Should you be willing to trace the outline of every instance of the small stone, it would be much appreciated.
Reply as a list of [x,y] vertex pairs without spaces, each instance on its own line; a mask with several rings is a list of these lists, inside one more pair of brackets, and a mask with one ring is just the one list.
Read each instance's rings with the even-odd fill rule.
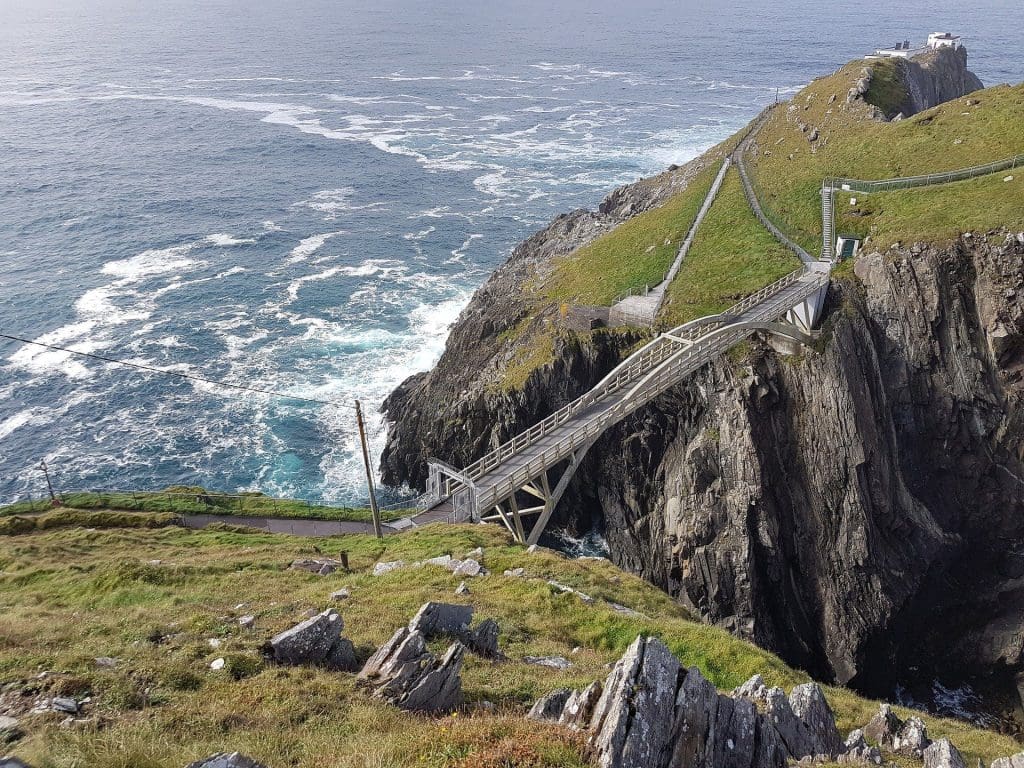
[[396,561],[382,562],[376,563],[373,570],[373,576],[380,576],[391,572],[403,567],[406,564],[401,559]]
[[54,697],[50,703],[50,708],[55,711],[63,712],[71,714],[77,714],[80,710],[79,704],[75,699],[68,697]]
[[222,644],[222,640],[215,638],[210,638],[206,640],[208,645],[211,649],[218,649]]
[[32,768],[30,765],[14,757],[4,757],[0,759],[0,768]]
[[540,551],[541,547],[537,544],[533,544],[528,546],[526,550],[528,554],[534,554]]
[[519,567],[509,570],[505,570],[503,575],[507,577],[522,577],[525,575],[525,571],[523,567]]
[[461,596],[466,596],[471,594],[470,590],[467,585],[465,581],[462,581],[456,589],[454,594]]
[[479,560],[483,558],[484,551],[481,547],[477,547],[466,554],[464,559],[472,559]]
[[253,629],[255,624],[255,616],[251,615],[246,615],[239,618],[238,622],[241,627],[245,629]]
[[479,562],[474,559],[467,558],[453,571],[454,575],[462,577],[475,577],[483,574],[483,569]]
[[346,587],[341,589],[337,590],[330,595],[330,599],[333,601],[340,601],[348,599],[351,595],[350,589]]
[[243,610],[248,607],[246,603],[240,603],[235,606],[233,610],[235,611],[239,611]]
[[198,761],[189,764],[186,768],[266,768],[268,767],[251,758],[236,752],[232,753],[219,753]]
[[1005,182],[1009,182],[1014,180],[1014,176],[1012,175],[1008,175],[1003,178],[1004,183]]
[[569,660],[561,656],[547,656],[541,657],[527,656],[523,658],[524,663],[538,666],[542,666],[558,670],[565,670],[573,666]]
[[218,658],[210,663],[210,669],[216,671],[223,669],[225,666],[226,662],[224,658]]
[[115,668],[118,664],[118,659],[111,657],[98,657],[94,659],[95,666],[102,668]]
[[422,561],[421,565],[430,565],[439,566],[447,568],[451,562],[452,558],[451,555],[446,554],[446,555],[441,556]]

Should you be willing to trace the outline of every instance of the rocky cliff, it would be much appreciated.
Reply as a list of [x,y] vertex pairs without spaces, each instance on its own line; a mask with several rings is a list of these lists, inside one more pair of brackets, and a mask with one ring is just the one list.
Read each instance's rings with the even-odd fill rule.
[[905,118],[934,106],[983,88],[983,84],[977,76],[968,69],[966,48],[953,49],[948,47],[933,50],[907,61],[900,61],[901,68],[900,77],[905,86],[906,96],[899,110]]
[[[819,348],[796,357],[781,356],[759,341],[703,370],[611,430],[593,448],[559,508],[560,523],[583,530],[594,524],[605,531],[613,561],[660,586],[706,619],[773,650],[822,679],[846,682],[873,693],[891,693],[893,680],[912,667],[917,678],[982,680],[1015,700],[1014,675],[1024,674],[1024,380],[1024,233],[976,233],[944,245],[904,247],[865,256],[834,282]],[[430,454],[462,466],[587,390],[644,337],[640,331],[560,331],[557,308],[533,306],[523,300],[523,286],[551,268],[551,260],[584,244],[628,216],[657,205],[720,155],[712,152],[694,163],[612,193],[597,212],[578,211],[560,218],[515,249],[508,262],[480,289],[457,323],[437,368],[406,381],[384,404],[393,428],[383,462],[385,482],[421,485]],[[550,329],[551,347],[520,388],[501,388],[498,373],[516,357],[523,327]],[[919,106],[974,89],[971,80],[929,75],[930,81],[906,81]]]

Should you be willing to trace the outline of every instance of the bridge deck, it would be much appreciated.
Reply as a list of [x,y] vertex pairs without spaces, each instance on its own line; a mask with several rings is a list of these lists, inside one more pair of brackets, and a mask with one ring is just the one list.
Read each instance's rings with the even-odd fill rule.
[[[498,503],[543,471],[566,459],[576,450],[598,436],[610,426],[663,392],[682,378],[717,357],[738,341],[752,334],[753,330],[737,329],[719,334],[706,344],[696,344],[691,348],[679,343],[679,360],[666,374],[640,384],[639,388],[623,387],[576,412],[572,417],[475,480],[477,509],[484,510]],[[778,319],[827,283],[827,273],[808,271],[794,282],[766,298],[722,327],[726,329],[737,323],[753,321],[770,322]]]

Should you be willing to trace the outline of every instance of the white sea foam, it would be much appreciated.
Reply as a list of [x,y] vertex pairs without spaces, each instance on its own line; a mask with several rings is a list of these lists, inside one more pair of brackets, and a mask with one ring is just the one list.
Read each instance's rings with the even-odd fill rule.
[[315,253],[330,239],[334,237],[345,233],[343,229],[338,231],[318,234],[307,237],[300,240],[299,244],[292,249],[286,263],[294,264],[305,260]]
[[238,238],[228,234],[216,233],[206,236],[205,241],[213,245],[221,247],[228,247],[237,245],[252,244],[257,241],[252,238]]
[[134,282],[156,275],[187,269],[196,266],[197,262],[185,256],[195,248],[195,243],[188,243],[160,249],[147,250],[131,258],[106,263],[102,268],[103,273]]

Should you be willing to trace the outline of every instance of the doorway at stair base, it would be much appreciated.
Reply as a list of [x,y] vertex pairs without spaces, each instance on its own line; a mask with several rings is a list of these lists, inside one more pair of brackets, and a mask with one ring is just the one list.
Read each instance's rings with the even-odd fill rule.
[[856,256],[861,244],[861,239],[855,235],[841,234],[837,236],[835,251],[837,259],[842,260]]

